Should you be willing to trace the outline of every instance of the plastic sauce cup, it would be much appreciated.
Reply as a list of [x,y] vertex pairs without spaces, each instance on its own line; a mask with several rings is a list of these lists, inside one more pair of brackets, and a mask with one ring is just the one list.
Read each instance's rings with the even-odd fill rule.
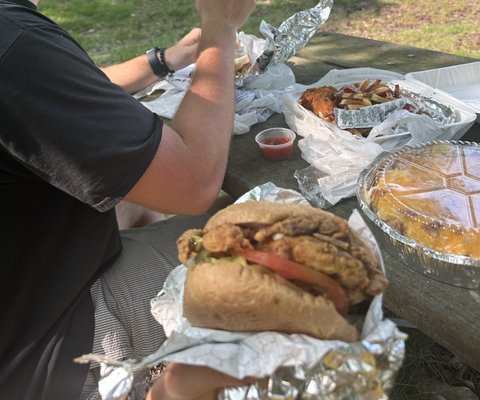
[[293,153],[293,145],[296,135],[292,130],[285,128],[270,128],[260,132],[256,135],[255,140],[259,147],[260,153],[266,158],[272,161],[278,161],[286,159]]

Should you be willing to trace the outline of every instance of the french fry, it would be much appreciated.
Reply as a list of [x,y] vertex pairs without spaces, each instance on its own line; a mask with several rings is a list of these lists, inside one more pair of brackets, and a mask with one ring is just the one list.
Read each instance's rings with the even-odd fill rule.
[[363,99],[343,99],[340,101],[340,105],[344,106],[353,105],[363,105]]
[[380,95],[388,92],[392,90],[389,87],[385,86],[380,86],[371,91],[372,92],[375,94]]
[[364,93],[354,93],[351,97],[351,98],[356,99],[363,99],[365,95]]
[[364,107],[362,106],[364,105],[356,104],[350,104],[346,106],[346,109],[349,110],[358,110]]
[[382,103],[390,101],[391,99],[379,96],[375,94],[372,94],[371,96],[371,100],[374,102]]
[[372,105],[372,101],[371,103],[370,99],[364,97],[362,100],[363,101],[363,105],[366,106],[370,106]]
[[394,90],[394,95],[393,93],[394,98],[396,98],[400,97],[400,88],[399,84],[396,84]]
[[363,92],[364,91],[366,90],[369,85],[369,80],[367,79],[365,79],[359,84],[358,89]]
[[381,84],[381,80],[377,79],[375,82],[366,89],[366,92],[371,92],[376,90]]

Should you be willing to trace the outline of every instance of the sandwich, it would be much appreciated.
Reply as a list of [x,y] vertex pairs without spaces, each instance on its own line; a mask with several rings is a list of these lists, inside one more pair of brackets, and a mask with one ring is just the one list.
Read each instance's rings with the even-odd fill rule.
[[235,74],[237,77],[242,75],[246,73],[250,68],[252,65],[250,58],[247,54],[234,58],[234,66]]
[[264,201],[251,201],[231,205],[219,211],[209,219],[203,229],[191,229],[182,234],[177,242],[180,260],[187,268],[183,302],[183,314],[192,326],[233,331],[271,331],[306,334],[320,339],[354,341],[358,339],[358,330],[353,315],[366,307],[361,306],[369,303],[372,298],[384,290],[387,283],[372,249],[358,234],[349,227],[347,221],[328,212],[306,205],[280,204]]

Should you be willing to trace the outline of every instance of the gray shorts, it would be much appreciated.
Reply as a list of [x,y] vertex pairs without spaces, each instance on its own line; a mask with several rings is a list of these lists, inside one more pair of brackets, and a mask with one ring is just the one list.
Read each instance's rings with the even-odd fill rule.
[[[166,338],[163,329],[150,313],[150,300],[157,295],[170,271],[180,264],[177,255],[176,240],[188,228],[202,228],[209,216],[205,215],[197,217],[174,217],[143,227],[121,231],[123,247],[123,251],[112,267],[107,271],[92,285],[91,292],[95,310],[95,332],[92,352],[105,355],[114,359],[139,358],[155,352]],[[81,399],[95,399],[100,398],[97,391],[98,365],[92,364],[82,395]]]

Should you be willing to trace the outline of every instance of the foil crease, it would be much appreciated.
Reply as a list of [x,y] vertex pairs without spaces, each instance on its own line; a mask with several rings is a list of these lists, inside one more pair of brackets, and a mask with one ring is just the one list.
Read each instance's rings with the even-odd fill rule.
[[[225,389],[219,392],[219,400],[291,400],[296,399],[317,400],[382,400],[387,399],[405,355],[405,342],[407,335],[398,330],[394,322],[384,318],[382,309],[383,295],[376,296],[371,303],[363,323],[360,341],[351,343],[315,339],[306,335],[288,335],[275,332],[232,332],[191,327],[182,314],[183,285],[186,269],[180,265],[168,277],[164,287],[152,301],[152,315],[162,324],[168,339],[156,352],[138,360],[111,360],[101,355],[91,353],[75,360],[83,363],[95,361],[101,364],[101,378],[99,382],[99,390],[104,400],[114,400],[122,398],[131,390],[135,372],[157,365],[161,362],[181,362],[197,365],[205,365],[241,379],[247,376],[269,377],[249,386]],[[237,202],[264,200],[288,203],[307,203],[300,193],[278,187],[270,182],[255,188],[240,198]],[[355,210],[349,220],[349,225],[372,244],[384,270],[382,258],[374,236],[362,219],[359,212]]]
[[454,108],[435,100],[431,97],[412,91],[401,89],[400,92],[402,96],[408,99],[413,103],[415,107],[413,111],[420,114],[426,114],[436,122],[445,125],[454,123],[456,119],[456,114]]

